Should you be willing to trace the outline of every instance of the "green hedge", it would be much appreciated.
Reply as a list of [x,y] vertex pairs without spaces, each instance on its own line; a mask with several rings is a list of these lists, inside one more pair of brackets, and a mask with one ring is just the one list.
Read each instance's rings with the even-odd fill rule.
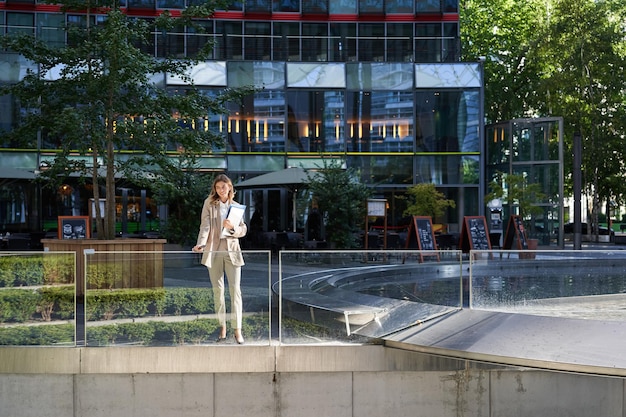
[[0,257],[0,288],[5,287],[5,288],[26,286],[36,286],[68,283],[73,283],[74,278],[75,264],[74,255],[70,254],[28,254],[30,255],[8,256]]

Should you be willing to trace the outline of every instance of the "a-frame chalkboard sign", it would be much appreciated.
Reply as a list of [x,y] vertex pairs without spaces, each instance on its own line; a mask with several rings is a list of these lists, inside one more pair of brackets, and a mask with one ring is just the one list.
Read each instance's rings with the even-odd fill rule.
[[467,253],[471,250],[491,250],[491,246],[489,236],[486,220],[484,216],[465,216],[462,227],[461,238],[461,246],[462,252]]
[[[432,218],[428,216],[413,216],[410,224],[406,241],[406,249],[418,249],[421,251],[436,251],[438,250],[432,223]],[[420,262],[423,262],[425,256],[437,257],[437,261],[440,261],[439,253],[437,253],[424,255],[425,254],[420,253]]]
[[517,242],[517,249],[522,250],[528,249],[528,245],[527,241],[526,234],[521,217],[518,215],[510,215],[507,226],[503,243],[503,249],[512,249],[513,243],[515,239]]

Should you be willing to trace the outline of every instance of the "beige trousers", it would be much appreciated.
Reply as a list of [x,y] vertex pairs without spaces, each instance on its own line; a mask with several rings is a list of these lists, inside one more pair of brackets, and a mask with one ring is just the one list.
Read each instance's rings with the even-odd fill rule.
[[214,254],[212,265],[208,271],[213,290],[215,311],[219,322],[222,327],[226,326],[225,286],[225,275],[228,282],[229,290],[231,301],[231,323],[233,328],[238,329],[242,329],[242,310],[243,306],[240,283],[241,279],[241,267],[233,265],[229,256],[225,239],[221,239],[218,249]]

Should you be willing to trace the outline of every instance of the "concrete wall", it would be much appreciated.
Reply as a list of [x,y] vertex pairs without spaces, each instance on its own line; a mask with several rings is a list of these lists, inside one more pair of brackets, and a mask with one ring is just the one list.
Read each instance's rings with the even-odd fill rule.
[[626,391],[624,379],[503,367],[476,363],[376,345],[358,346],[245,346],[133,347],[89,348],[0,347],[0,417],[128,417],[151,416],[220,417],[224,416],[269,417],[310,417],[451,416],[510,417],[521,416],[580,417],[599,416],[626,417],[625,405]]

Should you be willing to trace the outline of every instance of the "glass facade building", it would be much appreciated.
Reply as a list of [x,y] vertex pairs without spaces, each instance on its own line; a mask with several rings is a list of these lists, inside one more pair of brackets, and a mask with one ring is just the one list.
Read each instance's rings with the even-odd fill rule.
[[[323,159],[336,159],[344,166],[358,169],[361,181],[374,187],[377,198],[385,198],[391,203],[390,224],[401,223],[403,206],[395,203],[410,185],[425,182],[432,183],[457,205],[438,223],[446,223],[451,231],[459,231],[463,216],[483,214],[482,68],[479,62],[460,62],[458,0],[342,0],[335,2],[315,0],[253,0],[234,4],[202,22],[207,32],[200,34],[189,28],[153,34],[149,52],[157,56],[192,56],[207,42],[215,43],[211,58],[193,67],[190,74],[195,84],[211,95],[225,88],[255,85],[261,89],[238,104],[230,103],[228,115],[209,114],[192,128],[217,130],[225,136],[225,147],[207,150],[200,163],[200,170],[225,172],[236,181],[294,166],[314,169],[323,166]],[[65,43],[62,27],[68,24],[98,24],[102,15],[64,14],[58,8],[32,1],[0,0],[0,23],[4,33],[27,32],[55,45]],[[307,216],[292,207],[287,190],[278,188],[260,191],[240,190],[240,198],[254,210],[264,211],[262,230],[289,230],[295,212],[298,228],[303,230]],[[1,143],[0,154],[3,168],[36,171],[60,144],[41,138],[30,148],[18,148],[9,143]],[[85,197],[77,196],[83,203],[44,198],[37,213],[38,217],[24,221],[33,230],[51,217],[85,211]],[[149,20],[166,9],[174,14],[185,5],[185,0],[125,0],[128,14]],[[0,83],[10,83],[20,79],[30,64],[21,57],[6,51],[0,53]],[[0,129],[12,129],[20,110],[18,104],[6,96],[0,98]],[[174,93],[185,93],[185,81],[162,74],[158,82]],[[15,197],[1,190],[0,206],[14,214]],[[26,192],[16,198],[32,206]],[[7,189],[8,180],[2,180],[0,190]]]

